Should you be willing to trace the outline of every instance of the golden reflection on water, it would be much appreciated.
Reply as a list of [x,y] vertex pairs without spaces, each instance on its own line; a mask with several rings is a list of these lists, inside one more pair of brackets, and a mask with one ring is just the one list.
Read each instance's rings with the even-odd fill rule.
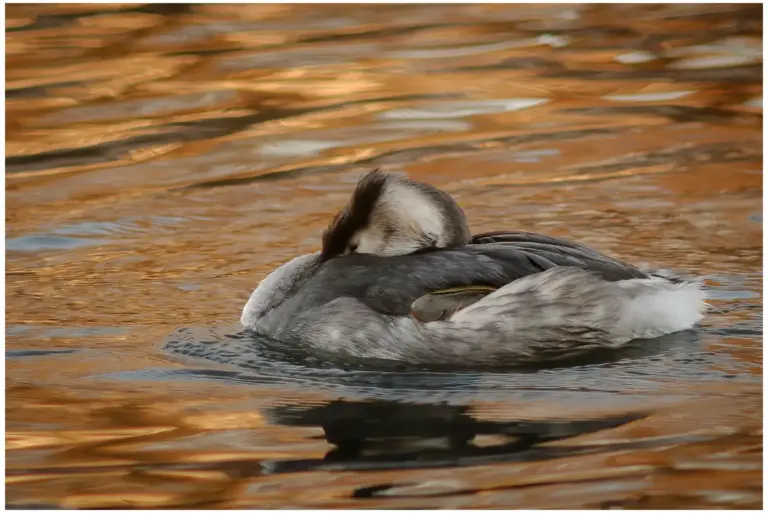
[[[762,31],[760,7],[741,5],[273,5],[13,4],[6,7],[7,485],[9,506],[107,507],[590,508],[756,508],[761,506],[762,256]],[[692,352],[711,355],[694,378],[661,355],[648,362],[661,367],[611,393],[609,384],[589,382],[561,390],[556,376],[548,400],[526,400],[526,388],[508,384],[507,396],[473,398],[470,413],[477,419],[590,418],[636,408],[653,414],[629,424],[547,444],[545,451],[587,449],[584,453],[448,467],[338,471],[321,426],[284,426],[265,417],[265,410],[280,404],[322,405],[335,399],[323,380],[255,386],[247,383],[175,379],[164,373],[206,366],[167,355],[161,344],[178,327],[232,324],[256,282],[291,256],[315,249],[328,218],[344,203],[359,173],[372,167],[405,172],[456,195],[476,231],[515,227],[573,238],[628,260],[697,273],[714,289],[713,309]],[[476,445],[498,443],[490,436]]]

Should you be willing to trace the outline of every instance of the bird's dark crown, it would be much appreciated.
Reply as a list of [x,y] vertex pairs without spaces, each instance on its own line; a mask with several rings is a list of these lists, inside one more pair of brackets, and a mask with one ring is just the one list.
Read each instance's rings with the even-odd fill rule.
[[344,253],[355,233],[368,225],[377,201],[381,196],[389,180],[395,177],[383,173],[378,169],[368,173],[358,183],[348,204],[340,211],[336,215],[322,236],[322,244],[321,259],[326,260]]

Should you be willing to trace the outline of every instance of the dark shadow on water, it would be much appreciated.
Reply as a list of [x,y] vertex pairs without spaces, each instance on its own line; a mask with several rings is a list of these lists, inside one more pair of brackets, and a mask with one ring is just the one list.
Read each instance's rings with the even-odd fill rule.
[[6,359],[11,359],[46,356],[55,356],[80,352],[78,349],[50,349],[48,350],[6,350]]
[[[479,420],[471,415],[470,407],[441,404],[411,404],[392,401],[333,401],[323,405],[307,407],[299,405],[280,406],[265,410],[267,420],[273,424],[291,427],[319,427],[323,429],[323,438],[333,446],[322,459],[303,459],[272,461],[264,468],[270,474],[311,470],[320,468],[339,470],[373,470],[474,465],[499,461],[530,461],[568,455],[568,451],[533,450],[536,445],[613,428],[645,417],[645,413],[634,413],[587,420],[562,419],[529,421],[525,420],[491,421]],[[479,437],[493,436],[481,443]]]

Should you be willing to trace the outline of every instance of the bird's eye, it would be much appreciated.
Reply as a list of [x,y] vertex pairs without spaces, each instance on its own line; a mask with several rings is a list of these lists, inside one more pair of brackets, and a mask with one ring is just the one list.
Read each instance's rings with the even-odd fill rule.
[[350,244],[349,248],[349,252],[352,253],[356,253],[358,249],[358,244],[356,243],[352,243],[354,244]]

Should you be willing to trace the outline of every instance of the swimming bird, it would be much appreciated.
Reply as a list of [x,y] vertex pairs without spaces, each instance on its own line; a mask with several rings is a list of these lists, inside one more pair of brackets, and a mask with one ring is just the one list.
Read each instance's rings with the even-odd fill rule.
[[[291,347],[310,351],[334,360],[368,358],[422,364],[444,364],[477,367],[537,363],[573,357],[598,348],[617,348],[634,339],[652,338],[693,327],[705,313],[704,293],[698,280],[665,277],[646,272],[577,243],[530,232],[502,231],[471,235],[464,212],[448,194],[428,184],[376,171],[361,178],[348,204],[339,211],[323,234],[321,251],[297,257],[268,275],[251,295],[240,318],[246,328]],[[430,312],[430,301],[441,294],[459,299],[445,302],[438,313]],[[423,315],[411,315],[414,305]]]

